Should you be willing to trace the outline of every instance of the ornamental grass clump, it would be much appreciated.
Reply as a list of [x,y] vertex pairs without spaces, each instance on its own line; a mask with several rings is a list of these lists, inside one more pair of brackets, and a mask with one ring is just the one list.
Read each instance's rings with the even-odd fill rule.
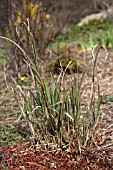
[[33,57],[33,61],[26,52],[17,44],[13,41],[5,37],[0,36],[0,38],[8,40],[12,42],[23,54],[24,60],[29,68],[30,72],[30,78],[32,83],[33,89],[28,86],[26,91],[26,88],[22,87],[13,79],[16,84],[17,85],[15,89],[13,87],[13,92],[15,99],[16,99],[24,119],[29,126],[32,136],[33,134],[34,141],[40,143],[44,142],[48,145],[52,143],[62,147],[66,146],[70,149],[72,144],[75,142],[79,149],[80,154],[82,147],[86,147],[96,143],[95,140],[95,134],[96,128],[98,124],[100,112],[100,106],[101,102],[100,97],[100,89],[98,84],[98,100],[95,99],[95,71],[98,54],[101,47],[101,44],[96,45],[92,51],[92,64],[93,62],[92,71],[92,84],[91,95],[89,101],[89,105],[86,107],[85,114],[82,114],[81,107],[81,90],[84,78],[85,72],[80,76],[78,73],[77,77],[74,77],[74,81],[69,83],[69,90],[67,91],[65,87],[64,78],[67,70],[71,62],[71,60],[67,65],[66,70],[61,70],[60,74],[56,80],[52,74],[49,82],[46,75],[41,68],[39,62],[38,54],[37,54],[35,41],[33,35],[28,26],[29,43],[31,46],[32,53],[34,58]]
[[89,101],[89,105],[85,111],[85,115],[82,115],[81,108],[81,87],[83,83],[84,72],[80,78],[78,75],[77,81],[74,77],[74,82],[70,82],[69,89],[68,93],[65,87],[64,82],[64,78],[67,67],[65,71],[61,72],[57,81],[52,75],[49,83],[45,76],[41,72],[40,68],[36,67],[36,62],[33,67],[31,67],[32,76],[31,77],[35,88],[35,92],[33,92],[29,89],[26,95],[20,86],[19,86],[21,97],[20,108],[23,115],[30,127],[32,133],[35,140],[40,142],[44,140],[49,143],[53,142],[57,143],[60,147],[64,145],[68,145],[70,146],[75,140],[78,144],[80,152],[83,146],[85,147],[89,146],[95,142],[95,136],[94,136],[97,124],[98,124],[100,107],[100,89],[98,84],[98,99],[99,100],[95,101],[94,76],[95,67],[97,56],[94,60],[93,70],[91,95]]

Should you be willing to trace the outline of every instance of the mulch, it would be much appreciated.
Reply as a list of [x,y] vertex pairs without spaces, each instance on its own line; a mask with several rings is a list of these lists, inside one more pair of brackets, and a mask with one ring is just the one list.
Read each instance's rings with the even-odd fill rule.
[[47,147],[42,146],[38,147],[35,145],[29,143],[25,143],[21,141],[12,146],[4,146],[0,147],[0,160],[1,170],[6,168],[6,167],[10,170],[49,170],[47,169],[55,170],[53,169],[60,170],[89,170],[87,169],[94,170],[112,170],[113,168],[113,148],[104,148],[102,149],[94,147],[95,146],[86,149],[82,149],[82,151],[80,155],[76,147],[71,148],[71,153],[67,153],[66,151],[63,151],[59,148],[54,149],[52,150],[46,146]]

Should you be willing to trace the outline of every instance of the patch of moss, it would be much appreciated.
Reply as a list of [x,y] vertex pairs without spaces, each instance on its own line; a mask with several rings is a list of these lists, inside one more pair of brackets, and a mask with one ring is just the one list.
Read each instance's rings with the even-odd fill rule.
[[[80,70],[77,66],[77,61],[73,59],[69,58],[59,58],[61,59],[56,59],[55,63],[54,64],[54,72],[58,74],[62,71],[60,70],[66,71],[66,73],[70,74],[74,74],[73,73],[78,71],[76,70],[80,71]],[[68,68],[67,66],[68,64]]]
[[0,127],[0,134],[1,136],[0,141],[0,145],[4,145],[13,144],[20,140],[22,137],[20,134],[18,134],[17,130],[16,132],[14,128],[10,128]]
[[79,73],[83,72],[81,65],[80,67],[80,63],[81,62],[77,61],[75,54],[76,53],[73,53],[70,49],[70,47],[63,47],[65,48],[61,48],[57,54],[57,56],[60,56],[56,59],[55,59],[53,63],[49,65],[48,70],[49,71],[50,71],[56,74],[60,74],[61,71],[65,71],[68,74]]

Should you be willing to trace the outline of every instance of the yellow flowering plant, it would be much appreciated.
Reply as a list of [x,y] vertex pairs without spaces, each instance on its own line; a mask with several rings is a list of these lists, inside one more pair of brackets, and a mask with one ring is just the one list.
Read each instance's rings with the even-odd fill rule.
[[24,76],[23,75],[20,79],[21,81],[25,81],[26,77]]
[[33,22],[38,24],[42,21],[41,20],[43,16],[43,20],[46,22],[47,19],[48,21],[51,17],[50,14],[45,12],[43,6],[42,2],[37,3],[33,3],[32,1],[28,3],[26,0],[22,0],[23,6],[22,4],[23,12],[22,14],[21,9],[18,9],[17,12],[17,18],[15,23],[19,24],[24,21],[26,21],[26,18],[30,18],[29,19],[31,23],[32,25],[33,23]]
[[[58,19],[55,19],[56,15],[55,16],[52,14],[52,10],[47,7],[45,2],[43,2],[40,0],[37,2],[32,0],[26,1],[28,0],[22,0],[21,3],[22,1],[21,5],[18,1],[13,2],[12,6],[14,6],[14,7],[11,12],[12,17],[9,18],[10,22],[10,28],[8,33],[9,35],[8,36],[21,46],[21,48],[25,50],[28,55],[29,53],[30,58],[34,63],[34,59],[35,60],[33,56],[32,45],[30,42],[31,38],[30,37],[32,31],[32,36],[34,40],[35,44],[36,53],[38,54],[38,58],[44,59],[43,56],[45,56],[45,52],[48,47],[59,34],[63,28],[65,24],[63,22],[60,26],[56,23]],[[25,70],[23,70],[25,63],[23,60],[23,55],[18,49],[13,46],[10,51],[11,51],[11,58],[13,55],[13,60],[15,60],[16,65],[11,69],[16,68],[16,72],[14,69],[14,74],[19,75],[18,72],[25,72]],[[54,12],[55,14],[55,9],[58,6],[54,5]],[[28,69],[28,68],[29,67],[25,68]]]
[[[43,54],[49,43],[48,40],[52,34],[50,34],[52,30],[51,27],[52,27],[51,16],[48,12],[45,11],[43,3],[40,0],[38,3],[34,3],[33,1],[22,0],[22,4],[20,6],[19,2],[15,2],[16,9],[15,7],[14,10],[14,18],[11,18],[10,26],[10,30],[12,30],[8,32],[9,36],[23,48],[29,55],[32,60],[34,60],[31,48],[29,30],[33,31],[32,32],[32,34],[37,45],[37,53],[39,57],[43,56]],[[16,65],[17,70],[16,70],[17,72],[21,70],[22,70],[23,64],[22,53],[21,55],[19,51],[14,49],[13,50],[15,55],[18,57],[16,61],[17,61],[17,67]],[[15,74],[18,75],[18,73]],[[15,53],[16,50],[16,55]],[[16,58],[15,56],[14,58]],[[12,51],[11,52],[12,54]]]

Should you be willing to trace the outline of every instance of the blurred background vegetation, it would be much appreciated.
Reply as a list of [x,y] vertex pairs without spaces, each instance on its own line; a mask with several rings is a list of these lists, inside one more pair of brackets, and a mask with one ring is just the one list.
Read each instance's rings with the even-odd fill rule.
[[[99,0],[74,0],[70,1],[66,0],[53,0],[55,1],[49,0],[46,1],[42,0],[23,0],[19,1],[9,0],[1,0],[0,9],[0,27],[1,35],[6,36],[10,38],[17,43],[32,57],[31,48],[29,42],[28,30],[28,26],[33,35],[36,45],[36,48],[39,58],[43,59],[47,58],[47,52],[45,58],[45,50],[48,49],[55,51],[58,51],[58,48],[68,48],[73,45],[81,46],[83,50],[89,49],[94,44],[104,40],[104,45],[112,48],[113,44],[112,38],[106,36],[112,33],[112,16],[109,21],[108,18],[104,20],[97,21],[91,22],[90,23],[80,27],[75,25],[80,22],[82,18],[93,13],[97,13],[107,9],[112,5],[112,0],[106,0],[105,1]],[[23,56],[19,49],[12,44],[8,42],[0,41],[1,45],[1,62],[5,61],[4,60],[2,53],[4,53],[5,58],[8,62],[7,68],[8,66],[13,72],[12,74],[16,76],[23,75],[29,72],[24,66]],[[64,49],[61,50],[64,51]]]

